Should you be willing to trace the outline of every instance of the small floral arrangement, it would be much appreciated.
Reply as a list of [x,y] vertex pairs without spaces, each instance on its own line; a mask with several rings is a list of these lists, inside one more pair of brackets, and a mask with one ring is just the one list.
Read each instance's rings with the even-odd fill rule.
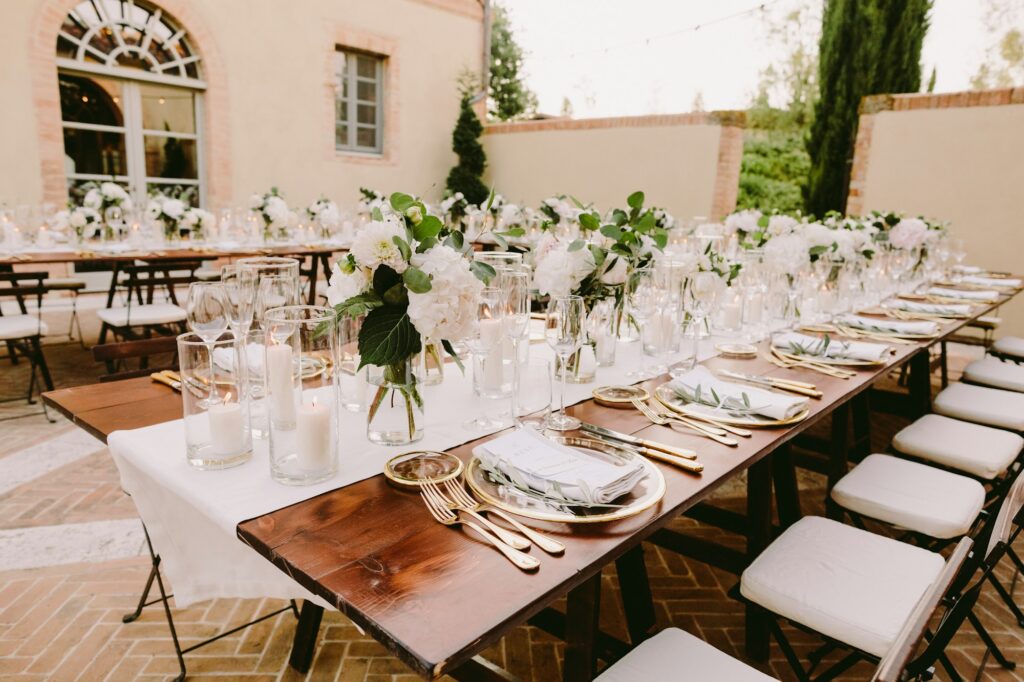
[[128,191],[116,183],[107,181],[99,184],[91,183],[82,186],[87,190],[82,203],[84,207],[98,212],[101,216],[105,216],[108,208],[117,207],[124,211],[130,211],[133,207],[133,203]]
[[467,214],[470,205],[461,192],[449,193],[440,203],[440,211],[447,224],[460,231],[464,231]]
[[580,215],[586,209],[580,202],[565,195],[559,195],[545,199],[539,209],[544,218],[542,225],[542,229],[551,229],[558,226],[569,226],[577,223]]
[[79,240],[91,239],[99,236],[103,222],[97,210],[83,206],[76,206],[70,205],[67,209],[60,211],[54,217],[54,226],[58,229],[62,230],[70,228]]
[[315,224],[321,236],[325,238],[330,236],[332,230],[338,227],[342,218],[338,207],[336,203],[325,197],[322,196],[304,209],[307,219]]
[[385,214],[389,213],[391,208],[383,194],[369,188],[363,187],[359,187],[360,198],[357,208],[358,212],[363,215],[370,216],[373,210],[377,209]]
[[216,226],[216,219],[213,213],[200,208],[193,207],[187,209],[178,224],[180,231],[187,231],[192,239],[205,239],[210,235]]
[[392,213],[386,216],[378,208],[372,211],[372,220],[355,235],[348,257],[334,268],[326,295],[338,318],[365,316],[358,337],[360,366],[373,365],[383,369],[383,378],[370,405],[368,419],[372,421],[386,398],[396,390],[404,402],[408,416],[409,440],[415,439],[417,409],[422,409],[422,400],[409,364],[426,342],[441,343],[446,352],[457,359],[452,343],[468,338],[477,322],[477,309],[484,284],[496,274],[492,267],[466,258],[468,247],[461,233],[447,229],[441,219],[429,213],[424,203],[407,194],[393,193],[390,198]]
[[180,224],[185,216],[188,206],[182,199],[169,197],[159,193],[154,193],[148,200],[146,208],[146,216],[148,220],[161,228],[166,238],[170,239],[181,236],[181,229]]
[[297,217],[290,209],[277,187],[272,187],[269,192],[262,194],[256,193],[250,196],[249,208],[261,218],[264,226],[263,231],[265,239],[282,238],[287,238],[290,230],[297,222]]

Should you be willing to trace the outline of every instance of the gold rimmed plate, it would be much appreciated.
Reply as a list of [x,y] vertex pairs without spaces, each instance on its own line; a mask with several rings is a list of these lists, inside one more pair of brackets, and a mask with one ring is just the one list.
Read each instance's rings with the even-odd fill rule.
[[594,401],[603,406],[624,409],[634,409],[632,399],[639,399],[645,401],[650,397],[648,391],[638,386],[603,386],[593,389],[592,394]]
[[724,358],[737,359],[748,359],[757,358],[758,350],[755,345],[743,343],[720,343],[715,346],[715,350]]
[[386,464],[384,474],[388,480],[400,486],[415,487],[427,482],[439,483],[457,478],[463,471],[464,465],[461,459],[449,453],[422,450],[404,453],[391,458]]
[[577,508],[573,511],[560,510],[492,481],[475,455],[467,466],[465,478],[474,495],[481,501],[518,516],[542,521],[575,524],[608,522],[634,516],[656,505],[664,496],[666,489],[665,480],[659,468],[630,448],[588,438],[553,436],[553,440],[578,452],[581,457],[587,457],[606,462],[611,458],[627,461],[638,457],[646,469],[646,474],[631,492],[613,501],[615,508],[600,507],[592,509]]
[[660,402],[671,410],[683,416],[689,416],[697,418],[705,417],[728,425],[758,428],[767,427],[787,426],[804,420],[809,414],[809,409],[805,409],[790,418],[782,420],[777,420],[757,415],[734,416],[723,410],[719,410],[708,406],[684,402],[666,383],[655,389],[655,396]]

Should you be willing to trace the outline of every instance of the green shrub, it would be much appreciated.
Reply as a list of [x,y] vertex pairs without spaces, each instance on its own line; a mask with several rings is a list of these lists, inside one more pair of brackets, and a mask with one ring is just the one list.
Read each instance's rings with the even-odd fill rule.
[[767,212],[775,210],[782,212],[793,212],[803,209],[803,187],[806,183],[810,164],[800,131],[779,131],[749,130],[745,136],[743,157],[741,164],[737,209],[755,208]]

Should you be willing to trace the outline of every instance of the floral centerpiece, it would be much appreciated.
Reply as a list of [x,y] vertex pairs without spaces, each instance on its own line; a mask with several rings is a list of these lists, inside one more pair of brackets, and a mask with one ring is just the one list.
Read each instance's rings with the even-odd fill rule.
[[54,217],[54,226],[59,230],[70,229],[75,236],[76,242],[80,244],[87,240],[92,239],[100,235],[103,223],[99,213],[94,209],[83,206],[76,206],[69,204],[68,208],[58,212]]
[[316,227],[319,237],[325,239],[330,238],[332,231],[339,226],[341,219],[341,215],[336,203],[321,195],[321,197],[304,209],[307,217]]
[[446,225],[461,232],[465,232],[467,214],[468,216],[469,203],[465,198],[462,192],[449,193],[441,202],[439,208]]
[[83,207],[97,211],[103,223],[104,237],[113,238],[115,221],[123,223],[125,217],[124,214],[133,209],[133,202],[127,190],[116,183],[107,181],[98,184],[89,182],[81,187],[86,190],[82,203]]
[[409,443],[421,438],[423,402],[411,362],[427,342],[437,342],[458,361],[451,344],[469,337],[476,323],[479,298],[484,285],[495,273],[491,266],[467,259],[468,246],[460,233],[448,230],[437,216],[429,214],[425,205],[408,194],[396,193],[389,198],[393,214],[386,216],[377,208],[372,211],[372,220],[359,231],[345,260],[336,266],[329,283],[328,298],[338,317],[364,317],[358,337],[360,367],[371,366],[378,371],[373,382],[378,385],[368,411],[368,436],[372,441],[393,444]]
[[291,228],[297,223],[297,217],[290,209],[277,187],[272,187],[269,192],[262,194],[256,193],[250,196],[249,207],[263,222],[263,235],[265,240],[280,239],[287,239]]
[[146,208],[146,218],[152,223],[161,229],[166,240],[177,240],[182,236],[178,223],[183,219],[188,205],[181,199],[169,197],[158,193],[150,196]]
[[206,239],[209,237],[216,226],[216,219],[213,213],[197,207],[189,207],[179,222],[179,231],[185,230],[191,239],[200,240]]
[[363,187],[359,187],[360,199],[357,206],[357,210],[359,214],[368,218],[370,217],[374,209],[378,209],[384,214],[390,213],[391,208],[385,196],[381,193],[369,188]]
[[570,228],[578,223],[579,216],[585,209],[581,203],[564,195],[558,195],[545,199],[542,203],[539,210],[542,216],[541,228],[545,230],[560,228]]

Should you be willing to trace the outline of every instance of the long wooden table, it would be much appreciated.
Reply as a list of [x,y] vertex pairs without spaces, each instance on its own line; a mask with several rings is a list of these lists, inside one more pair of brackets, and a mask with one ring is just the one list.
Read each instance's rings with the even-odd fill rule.
[[[534,575],[518,571],[488,545],[433,522],[416,494],[394,488],[380,475],[239,524],[238,537],[310,591],[325,599],[370,633],[421,676],[429,679],[448,673],[460,679],[509,679],[477,655],[513,628],[527,621],[566,639],[565,680],[591,680],[598,655],[608,660],[622,654],[625,645],[597,631],[601,569],[615,561],[620,579],[629,633],[634,643],[648,634],[654,623],[640,542],[649,540],[739,573],[769,542],[774,531],[771,508],[773,480],[783,527],[799,518],[800,507],[789,443],[821,420],[832,415],[832,440],[824,469],[832,486],[847,470],[848,425],[853,406],[863,399],[874,383],[895,367],[909,362],[911,373],[907,410],[911,415],[926,413],[930,402],[930,349],[971,321],[957,320],[943,324],[939,338],[900,346],[884,366],[859,369],[854,378],[843,380],[801,369],[781,369],[761,358],[746,360],[712,358],[706,366],[814,382],[824,393],[823,399],[811,401],[809,418],[791,427],[758,430],[734,448],[651,424],[636,411],[605,408],[588,399],[569,411],[587,422],[697,450],[705,469],[699,477],[661,464],[668,491],[659,505],[633,518],[598,525],[544,525],[568,547],[563,557],[551,557],[533,550],[543,563]],[[127,381],[65,389],[44,394],[44,400],[101,440],[114,430],[142,427],[181,417],[181,400],[172,390],[141,378]],[[718,522],[747,536],[745,553],[665,529],[681,513]],[[719,486],[742,471],[747,471],[747,514],[729,514],[703,503]],[[308,602],[304,607],[291,662],[298,668],[308,667],[321,611]],[[755,611],[747,612],[747,652],[756,659],[768,656],[767,627]],[[464,460],[482,439],[451,450]],[[1016,294],[1008,294],[998,303],[978,308],[972,319],[988,313]],[[567,613],[560,614],[547,607],[568,594]]]
[[85,250],[81,251],[63,250],[27,252],[0,256],[0,265],[36,265],[91,262],[96,263],[130,262],[136,260],[157,262],[161,261],[214,259],[219,258],[238,258],[264,255],[268,256],[309,255],[329,254],[347,249],[340,246],[291,244],[228,250],[202,247],[192,248],[164,248],[150,249],[144,248],[122,251]]

